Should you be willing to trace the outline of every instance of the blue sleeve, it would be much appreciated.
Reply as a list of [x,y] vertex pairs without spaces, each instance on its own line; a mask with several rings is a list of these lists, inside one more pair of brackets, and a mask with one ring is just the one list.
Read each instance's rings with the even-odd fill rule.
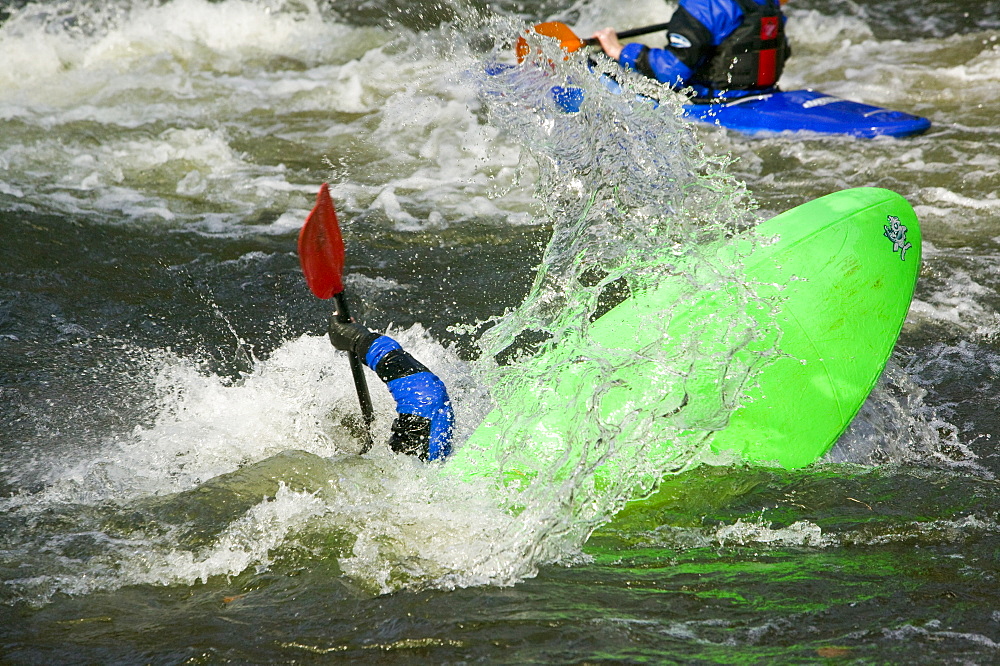
[[367,366],[372,369],[375,369],[380,361],[386,357],[391,351],[402,350],[401,345],[393,339],[387,336],[383,335],[375,339],[370,345],[365,355],[364,360]]
[[393,425],[392,449],[397,451],[415,454],[426,460],[437,460],[445,457],[451,453],[451,439],[454,428],[454,414],[445,385],[439,378],[402,349],[398,342],[387,336],[380,336],[372,342],[365,355],[365,363],[376,372],[386,384],[395,401],[399,417]]
[[656,79],[660,82],[676,88],[682,87],[693,74],[693,70],[680,61],[674,53],[668,49],[649,48],[639,43],[633,43],[624,46],[619,58],[620,65],[628,69],[638,70],[638,61],[640,57],[645,57],[646,63]]
[[618,62],[624,67],[638,71],[676,89],[684,87],[705,58],[742,23],[743,12],[734,0],[681,0],[668,29],[668,48],[652,48],[636,43],[625,45]]
[[425,456],[427,460],[443,459],[451,453],[451,439],[454,428],[454,414],[444,383],[433,373],[425,371],[388,382],[387,386],[397,404],[397,412],[429,420],[429,431],[426,435],[427,439]]

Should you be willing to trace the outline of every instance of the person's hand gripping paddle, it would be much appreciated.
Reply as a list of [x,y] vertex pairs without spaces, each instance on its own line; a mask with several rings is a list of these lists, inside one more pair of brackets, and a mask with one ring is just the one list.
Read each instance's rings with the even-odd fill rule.
[[[562,49],[568,53],[574,52],[585,46],[598,46],[600,41],[593,37],[584,39],[579,38],[568,26],[560,22],[551,21],[538,24],[526,32],[533,31],[540,35],[558,40]],[[645,35],[667,29],[670,23],[661,23],[623,31],[615,34],[618,39],[622,39]],[[515,50],[518,62],[521,62],[532,52],[524,36],[519,36],[516,45]]]
[[[298,252],[306,282],[313,294],[321,299],[334,298],[337,320],[344,323],[350,322],[351,318],[344,296],[342,278],[345,259],[345,248],[328,186],[323,183],[317,196],[316,204],[307,217],[298,237]],[[349,352],[349,360],[365,426],[365,443],[361,453],[366,453],[373,445],[371,430],[374,414],[361,359],[356,353]]]

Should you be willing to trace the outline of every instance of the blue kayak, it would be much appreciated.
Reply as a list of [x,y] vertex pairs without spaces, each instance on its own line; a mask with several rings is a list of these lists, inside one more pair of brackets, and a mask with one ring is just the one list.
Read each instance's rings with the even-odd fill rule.
[[[903,137],[918,135],[928,130],[931,124],[929,119],[903,112],[852,101],[809,89],[789,90],[751,95],[719,103],[688,103],[683,106],[684,117],[693,121],[718,126],[752,136],[789,132],[803,132],[871,138],[882,136]],[[547,86],[552,101],[564,112],[571,113],[579,111],[584,103],[584,91],[580,86]],[[490,76],[501,75],[530,82],[538,77],[538,72],[504,64],[487,66],[486,73]],[[621,84],[606,75],[600,75],[600,81],[613,93],[621,93]]]
[[808,89],[802,89],[741,97],[728,103],[684,104],[684,116],[692,120],[722,127],[749,135],[786,132],[807,132],[846,135],[865,138],[884,136],[903,137],[921,134],[932,125],[928,119],[906,113],[852,101]]

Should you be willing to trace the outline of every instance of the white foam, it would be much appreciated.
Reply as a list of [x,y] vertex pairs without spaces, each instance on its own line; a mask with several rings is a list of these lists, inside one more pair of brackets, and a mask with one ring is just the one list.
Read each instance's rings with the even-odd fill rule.
[[814,9],[805,9],[789,5],[782,9],[788,18],[786,26],[789,39],[794,45],[794,58],[802,56],[828,54],[833,50],[845,47],[849,44],[868,41],[874,38],[874,33],[862,18],[839,13],[834,15],[824,14]]
[[[1000,209],[1000,200],[995,192],[988,192],[985,198],[972,197],[940,187],[932,187],[923,190],[922,197],[925,201],[953,206],[952,210],[964,208],[995,215]],[[1000,160],[991,156],[982,155],[977,157],[977,164],[986,167],[996,167],[1000,164]],[[956,222],[961,223],[961,216]]]
[[[271,564],[271,554],[301,529],[347,530],[356,544],[340,565],[360,586],[379,594],[406,587],[451,587],[478,584],[510,584],[532,574],[541,561],[520,539],[541,539],[536,532],[528,530],[484,484],[459,482],[440,475],[436,466],[392,454],[383,445],[396,410],[392,398],[372,372],[368,374],[376,415],[376,447],[365,460],[348,456],[347,463],[330,462],[329,475],[322,470],[312,486],[293,491],[284,487],[221,524],[208,525],[219,534],[197,548],[177,543],[180,525],[162,535],[141,532],[127,539],[95,533],[103,543],[99,557],[77,562],[69,557],[46,563],[44,574],[13,583],[30,598],[43,600],[56,591],[77,594],[129,584],[190,584]],[[52,460],[41,480],[45,490],[4,499],[5,510],[31,515],[56,507],[141,506],[152,497],[167,506],[188,491],[204,488],[201,498],[210,502],[211,488],[227,475],[251,470],[288,450],[301,450],[332,461],[360,445],[338,422],[343,416],[357,413],[357,399],[345,355],[332,350],[326,338],[306,336],[286,343],[236,383],[206,373],[196,365],[165,351],[149,363],[155,369],[151,423],[136,427],[130,436],[108,440],[99,452],[71,460]],[[432,340],[419,326],[392,333],[447,382],[461,423],[459,438],[473,426],[486,394],[473,382],[464,363]]]
[[967,632],[959,632],[943,630],[937,630],[941,625],[940,620],[930,620],[922,627],[906,624],[893,628],[882,629],[882,634],[887,638],[912,644],[918,641],[940,641],[944,640],[959,641],[994,650],[1000,649],[1000,644],[982,634]]
[[786,527],[776,528],[762,519],[748,522],[739,519],[734,524],[722,526],[716,529],[715,538],[721,547],[753,545],[765,545],[773,547],[822,547],[829,544],[829,539],[824,536],[821,527],[808,521],[798,521]]
[[252,507],[247,513],[230,524],[208,548],[195,550],[176,548],[160,543],[146,543],[142,552],[126,558],[121,562],[121,571],[103,583],[108,587],[114,588],[129,584],[155,584],[159,585],[205,583],[212,577],[237,575],[254,566],[263,567],[271,563],[271,551],[281,546],[291,532],[300,528],[311,520],[326,513],[327,505],[312,493],[294,492],[282,485],[274,496]]
[[[216,3],[205,0],[180,0],[99,10],[60,2],[58,12],[30,6],[0,27],[0,46],[23,64],[0,73],[0,117],[24,122],[0,142],[0,157],[20,179],[7,185],[28,203],[75,213],[95,212],[115,223],[169,223],[213,234],[240,234],[245,218],[260,219],[259,210],[305,211],[318,183],[305,183],[273,156],[264,137],[307,143],[310,151],[340,166],[346,148],[352,167],[330,179],[346,213],[374,210],[406,231],[475,218],[487,221],[525,223],[532,204],[530,192],[509,187],[524,169],[520,151],[481,122],[464,73],[472,63],[460,49],[444,54],[434,45],[455,36],[349,27],[324,16],[312,1],[278,9],[265,0]],[[70,32],[60,20],[67,14],[92,28]],[[262,137],[245,148],[234,147],[239,136]],[[286,218],[267,230],[279,234],[290,225]],[[323,137],[346,139],[350,145],[328,144]]]

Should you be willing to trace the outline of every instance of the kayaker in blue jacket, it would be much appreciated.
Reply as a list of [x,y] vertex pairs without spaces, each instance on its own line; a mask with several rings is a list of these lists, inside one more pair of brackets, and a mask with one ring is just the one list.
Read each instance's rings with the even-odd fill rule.
[[396,403],[397,417],[392,424],[389,444],[392,451],[419,456],[420,460],[430,461],[442,459],[450,454],[454,422],[454,415],[444,383],[391,338],[371,331],[361,324],[339,322],[334,315],[329,323],[329,337],[333,346],[340,350],[356,353],[386,384]]
[[774,90],[790,51],[784,28],[785,19],[780,6],[787,0],[680,0],[678,8],[671,18],[667,32],[668,44],[665,48],[652,48],[636,43],[622,46],[612,27],[599,30],[593,36],[598,39],[605,53],[623,66],[678,89],[690,86],[695,91],[695,101],[706,101],[739,97]]

